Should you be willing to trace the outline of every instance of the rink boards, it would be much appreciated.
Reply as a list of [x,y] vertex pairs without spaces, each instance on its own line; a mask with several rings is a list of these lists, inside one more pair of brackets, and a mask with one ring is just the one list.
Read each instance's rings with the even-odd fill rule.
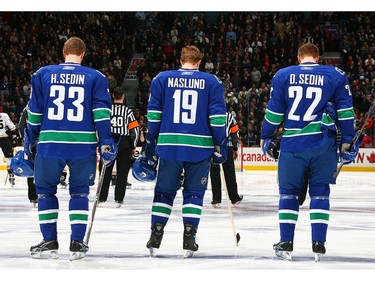
[[[239,156],[235,163],[237,171],[248,170],[277,170],[277,162],[263,154],[260,147],[239,147],[238,152]],[[371,171],[375,171],[375,148],[361,148],[356,159],[352,164],[343,166],[342,171],[361,171],[366,172]],[[5,158],[2,151],[0,149],[0,157],[1,161],[0,166],[0,170],[6,169],[6,165]],[[137,147],[136,150],[135,157],[139,156],[141,151],[141,147]],[[24,148],[22,147],[16,147],[14,152]]]

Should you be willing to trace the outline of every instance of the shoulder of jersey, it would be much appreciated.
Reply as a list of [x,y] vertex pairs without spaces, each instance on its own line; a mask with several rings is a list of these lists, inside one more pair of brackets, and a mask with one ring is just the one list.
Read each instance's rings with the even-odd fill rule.
[[207,73],[202,71],[198,72],[197,72],[199,76],[208,80],[208,81],[211,80],[216,82],[220,84],[223,84],[222,80],[219,78],[214,74]]
[[219,84],[223,84],[222,80],[215,75],[216,74],[211,74],[211,76],[213,76]]

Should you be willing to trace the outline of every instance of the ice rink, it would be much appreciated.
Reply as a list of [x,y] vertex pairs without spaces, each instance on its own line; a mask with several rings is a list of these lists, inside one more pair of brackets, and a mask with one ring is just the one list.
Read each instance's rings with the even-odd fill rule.
[[[310,227],[308,207],[309,196],[300,211],[296,232],[292,262],[278,260],[271,245],[279,241],[278,218],[278,192],[276,178],[276,171],[246,171],[237,173],[239,192],[244,195],[244,200],[237,208],[232,209],[235,229],[233,229],[224,190],[221,210],[211,207],[211,188],[208,189],[197,238],[199,249],[191,259],[183,259],[182,240],[183,227],[181,213],[182,192],[178,192],[171,217],[165,229],[164,237],[156,258],[150,258],[148,250],[145,246],[150,234],[150,216],[153,193],[153,183],[138,183],[129,173],[129,181],[133,186],[127,190],[122,208],[115,208],[112,187],[105,207],[97,208],[89,244],[90,249],[84,259],[70,262],[69,257],[70,227],[68,217],[68,189],[58,189],[60,207],[58,227],[60,248],[58,260],[34,260],[29,255],[29,247],[42,241],[37,216],[37,209],[32,208],[27,197],[27,187],[25,178],[16,177],[16,184],[13,189],[8,183],[4,186],[6,172],[1,170],[0,178],[0,271],[5,271],[29,274],[36,278],[51,270],[55,280],[63,276],[91,276],[97,280],[108,277],[113,278],[121,277],[135,279],[142,275],[157,280],[195,280],[200,273],[193,273],[201,270],[209,278],[224,280],[242,278],[248,278],[272,276],[289,280],[295,277],[299,280],[318,280],[322,278],[321,273],[315,270],[325,270],[338,276],[356,278],[362,275],[373,275],[375,268],[375,172],[341,172],[335,185],[331,189],[331,214],[326,245],[327,251],[319,263],[314,262],[314,256],[311,249]],[[91,187],[90,202],[90,213],[95,197],[96,185]],[[241,239],[236,247],[233,230],[240,235]]]

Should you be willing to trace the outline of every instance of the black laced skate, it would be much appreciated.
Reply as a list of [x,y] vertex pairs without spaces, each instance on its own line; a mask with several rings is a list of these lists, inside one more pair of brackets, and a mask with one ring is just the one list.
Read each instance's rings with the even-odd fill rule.
[[199,246],[197,245],[195,241],[197,229],[196,228],[193,224],[188,223],[184,225],[183,244],[183,249],[186,250],[187,250],[184,255],[184,258],[188,258],[192,256],[193,256],[194,252],[197,251]]
[[315,241],[313,241],[312,244],[312,249],[315,254],[315,262],[321,261],[320,260],[321,255],[322,255],[326,253],[326,249],[323,242]]
[[273,248],[275,251],[276,256],[280,258],[285,260],[292,261],[292,257],[291,253],[293,250],[293,241],[282,241],[278,243],[273,245]]
[[146,245],[150,252],[150,256],[155,256],[156,252],[156,249],[159,249],[163,236],[164,232],[164,229],[165,225],[161,223],[156,223],[151,226],[151,235],[149,240]]
[[36,245],[30,247],[30,254],[32,258],[39,259],[59,259],[58,252],[59,245],[57,240],[50,240],[46,241],[44,239],[43,241]]
[[70,251],[72,252],[70,256],[70,261],[75,260],[82,259],[86,254],[86,253],[89,249],[89,247],[83,242],[82,242],[75,240],[71,240],[70,245]]

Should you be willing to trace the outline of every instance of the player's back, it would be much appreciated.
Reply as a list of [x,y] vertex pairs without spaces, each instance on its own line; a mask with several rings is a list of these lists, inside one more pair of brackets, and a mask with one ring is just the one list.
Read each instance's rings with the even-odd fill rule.
[[[213,153],[212,122],[212,117],[221,115],[225,118],[226,111],[225,109],[223,85],[221,81],[215,76],[207,73],[189,69],[181,69],[170,71],[162,72],[152,81],[151,92],[153,99],[149,99],[148,112],[162,112],[158,141],[157,154],[166,159],[180,160],[185,161],[198,161],[208,157]],[[148,127],[152,134],[153,127]],[[224,127],[225,122],[220,126]]]
[[[272,85],[271,98],[268,106],[268,110],[277,114],[284,113],[284,127],[285,131],[283,136],[282,147],[285,151],[292,150],[305,150],[307,147],[312,148],[319,147],[324,144],[324,137],[321,126],[324,109],[328,101],[334,101],[338,108],[336,109],[345,109],[351,107],[350,99],[342,99],[341,94],[347,85],[347,78],[344,72],[337,68],[330,66],[320,65],[316,63],[303,63],[297,66],[291,66],[280,70],[273,79]],[[349,89],[347,89],[346,93],[349,98]]]
[[[38,153],[44,153],[50,156],[66,156],[67,152],[71,152],[75,147],[71,144],[80,144],[81,149],[75,151],[79,155],[91,153],[97,142],[96,131],[93,116],[93,104],[96,103],[100,104],[100,100],[103,100],[102,107],[110,110],[111,104],[108,91],[108,85],[105,76],[96,70],[76,63],[61,63],[63,64],[43,67],[33,76],[32,87],[32,94],[36,98],[30,100],[31,121],[34,116],[41,115],[41,127],[39,141]],[[59,149],[56,150],[56,144],[59,144]]]

